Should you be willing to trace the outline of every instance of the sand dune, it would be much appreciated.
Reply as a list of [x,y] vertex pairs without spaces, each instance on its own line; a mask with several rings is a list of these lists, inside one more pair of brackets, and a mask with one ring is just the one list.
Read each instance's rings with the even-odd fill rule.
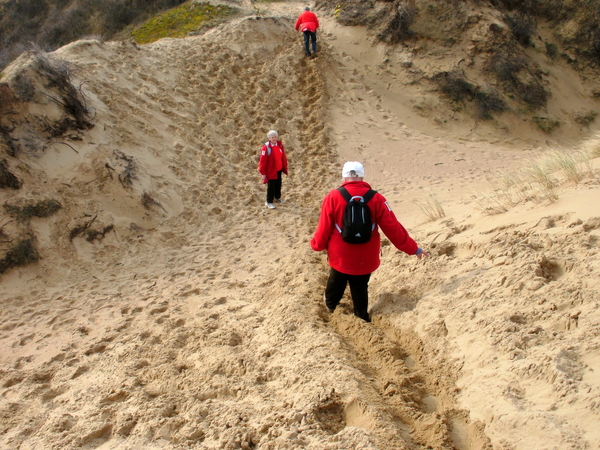
[[[600,343],[599,281],[600,194],[597,174],[575,187],[565,187],[555,203],[527,202],[498,215],[483,215],[473,193],[490,187],[489,180],[498,169],[515,170],[545,150],[538,135],[512,134],[484,124],[468,135],[469,122],[445,125],[415,113],[414,100],[432,95],[425,86],[390,85],[389,73],[401,73],[402,55],[393,56],[387,73],[369,73],[384,53],[362,29],[341,27],[324,16],[318,59],[305,59],[293,24],[301,4],[276,5],[263,17],[244,17],[199,36],[139,46],[130,43],[78,41],[50,55],[73,63],[96,125],[66,138],[35,140],[42,118],[58,115],[56,104],[40,93],[15,114],[15,136],[30,149],[7,161],[11,170],[22,180],[22,189],[0,191],[3,204],[13,205],[53,198],[63,207],[49,218],[32,218],[28,226],[41,257],[37,263],[7,271],[1,276],[0,357],[0,448],[205,449],[585,449],[599,447]],[[326,256],[311,251],[308,242],[316,225],[321,197],[339,183],[341,162],[358,158],[365,163],[367,180],[387,197],[402,222],[432,257],[419,262],[384,244],[381,266],[371,279],[372,324],[363,323],[352,315],[349,300],[331,316],[320,303],[327,271]],[[284,179],[284,204],[267,211],[256,167],[258,152],[271,128],[279,131],[290,159],[290,176]],[[33,56],[25,55],[5,71],[4,83],[14,83],[19,74],[33,80],[37,92],[55,95],[33,69]],[[447,217],[428,223],[414,202],[432,193],[444,204]],[[3,235],[22,232],[8,215],[3,213]]]

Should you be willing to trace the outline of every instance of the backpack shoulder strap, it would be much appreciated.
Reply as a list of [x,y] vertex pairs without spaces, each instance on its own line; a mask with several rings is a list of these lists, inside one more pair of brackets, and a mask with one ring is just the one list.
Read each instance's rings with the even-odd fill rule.
[[351,198],[351,196],[350,194],[345,187],[342,186],[338,188],[337,189],[345,200],[347,201],[345,202],[349,202]]
[[366,203],[372,199],[377,192],[377,191],[371,189],[363,196],[364,202],[365,203]]
[[[341,194],[346,201],[348,202],[350,201],[352,197],[345,187],[342,186],[336,189],[341,193]],[[366,203],[372,199],[377,192],[377,191],[371,189],[365,193],[362,197],[363,197],[364,203]]]

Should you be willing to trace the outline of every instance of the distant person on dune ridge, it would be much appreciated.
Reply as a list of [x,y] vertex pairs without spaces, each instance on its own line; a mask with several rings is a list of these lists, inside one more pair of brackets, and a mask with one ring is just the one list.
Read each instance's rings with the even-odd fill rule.
[[258,170],[261,175],[263,184],[267,184],[266,206],[270,209],[275,209],[274,201],[281,203],[285,202],[281,197],[282,179],[282,173],[288,174],[288,164],[282,141],[278,140],[278,133],[274,130],[270,130],[267,134],[268,141],[263,146],[260,153],[258,166]]
[[[344,164],[342,171],[343,184],[340,188],[330,191],[323,199],[319,221],[313,237],[310,242],[311,248],[316,251],[326,250],[330,271],[324,294],[324,304],[329,313],[333,313],[340,302],[349,283],[354,309],[354,315],[368,322],[372,321],[368,312],[368,285],[371,274],[380,266],[380,228],[397,249],[411,255],[416,255],[418,259],[429,255],[418,246],[398,220],[383,195],[371,189],[370,185],[364,181],[364,167],[359,161],[349,161]],[[355,214],[348,214],[348,206],[353,199],[363,204],[351,209]],[[362,210],[366,206],[369,210],[363,214],[356,214]],[[363,238],[356,230],[363,230]],[[362,216],[362,221],[355,219]]]
[[[295,26],[295,31],[301,30],[304,35],[305,54],[310,57],[312,55],[316,56],[317,48],[317,38],[316,31],[319,27],[319,22],[317,16],[312,12],[308,6],[306,6],[303,13],[298,17]],[[312,54],[309,44],[310,40],[312,44]]]

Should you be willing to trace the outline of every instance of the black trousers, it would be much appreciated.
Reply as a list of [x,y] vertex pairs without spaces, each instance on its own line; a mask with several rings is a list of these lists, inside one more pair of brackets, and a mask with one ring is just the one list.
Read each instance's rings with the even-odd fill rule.
[[266,201],[269,203],[273,203],[274,199],[281,199],[282,177],[282,171],[279,171],[277,179],[272,180],[268,180],[267,185],[267,196]]
[[367,311],[368,307],[368,283],[372,274],[360,275],[348,275],[331,268],[325,291],[325,302],[328,308],[335,309],[340,302],[344,294],[347,284],[350,284],[350,291],[354,308],[354,315],[370,323],[370,317]]
[[305,51],[306,55],[310,57],[311,53],[309,42],[309,40],[312,45],[312,53],[316,53],[317,49],[317,40],[316,31],[314,32],[308,31],[304,31],[303,33],[304,37]]

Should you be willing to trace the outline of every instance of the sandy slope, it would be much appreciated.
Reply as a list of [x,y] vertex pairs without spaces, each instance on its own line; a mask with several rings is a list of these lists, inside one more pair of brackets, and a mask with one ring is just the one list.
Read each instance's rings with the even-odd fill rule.
[[[31,221],[42,259],[39,263],[1,275],[2,314],[0,318],[0,448],[40,449],[57,448],[143,449],[157,448],[256,449],[586,449],[600,446],[597,427],[600,395],[598,247],[600,207],[597,177],[566,191],[554,205],[525,204],[499,216],[481,216],[472,195],[496,169],[516,169],[541,150],[535,137],[524,146],[489,127],[467,136],[460,124],[444,127],[416,114],[407,97],[431,95],[425,87],[390,86],[389,73],[403,73],[400,54],[385,74],[371,73],[386,50],[372,44],[362,30],[340,28],[325,16],[318,59],[305,60],[292,24],[301,5],[275,5],[271,15],[241,19],[195,38],[163,41],[140,47],[125,43],[77,42],[55,53],[76,64],[91,106],[96,110],[96,126],[82,135],[83,140],[52,144],[42,153],[25,153],[8,162],[25,184],[20,191],[0,193],[3,202],[54,197],[64,206],[55,216]],[[338,183],[340,162],[358,157],[366,164],[368,180],[386,196],[414,237],[434,255],[421,263],[384,245],[382,266],[373,277],[371,295],[374,322],[366,325],[351,315],[348,303],[330,317],[320,303],[326,272],[325,257],[308,248],[323,195]],[[263,208],[264,190],[255,171],[258,150],[272,127],[281,133],[290,159],[290,177],[284,180],[285,204],[272,211]],[[412,201],[432,192],[444,203],[447,217],[428,224]],[[98,232],[113,226],[101,239],[68,238],[72,230],[83,225]],[[36,111],[51,111],[52,104],[32,104],[21,114],[32,122]],[[131,188],[118,179],[134,162]],[[30,74],[25,57],[9,70]],[[140,200],[145,192],[155,201],[144,208]]]

